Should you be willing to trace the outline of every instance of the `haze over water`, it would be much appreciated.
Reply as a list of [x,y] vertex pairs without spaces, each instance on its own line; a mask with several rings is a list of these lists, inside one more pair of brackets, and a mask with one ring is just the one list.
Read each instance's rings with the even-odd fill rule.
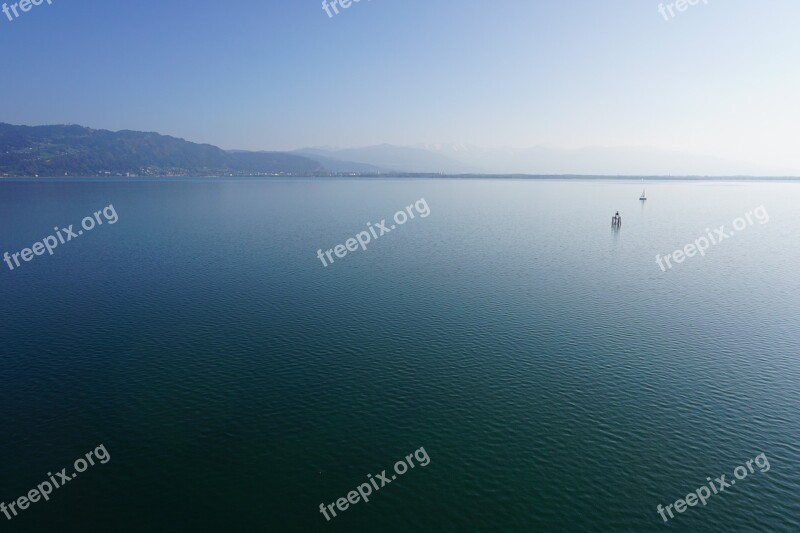
[[[0,384],[4,440],[0,452],[0,500],[10,502],[102,442],[112,460],[89,470],[6,525],[6,530],[183,531],[796,531],[800,528],[800,394],[798,261],[800,186],[797,182],[646,182],[648,201],[639,202],[642,183],[628,180],[589,181],[368,179],[324,179],[279,180],[80,180],[0,181],[1,253],[18,251],[112,203],[120,217],[115,225],[104,225],[12,271],[0,262],[0,303],[3,319]],[[673,502],[763,452],[772,465],[664,524],[655,507]],[[328,522],[319,513],[319,503],[331,503],[422,446],[431,464],[417,467]],[[424,197],[431,216],[412,220],[325,268],[315,256]],[[770,217],[663,273],[654,260],[763,205]],[[619,209],[624,221],[620,231],[611,230],[610,218]]]

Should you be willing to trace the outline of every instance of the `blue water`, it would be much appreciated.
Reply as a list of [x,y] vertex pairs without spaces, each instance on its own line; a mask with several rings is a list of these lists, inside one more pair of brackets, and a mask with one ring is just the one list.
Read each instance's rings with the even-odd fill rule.
[[[640,181],[418,180],[62,180],[0,182],[0,252],[17,252],[111,204],[118,217],[12,270],[0,262],[2,445],[0,449],[0,500],[8,504],[102,443],[111,456],[9,521],[0,513],[0,526],[10,531],[325,531],[800,531],[800,359],[800,291],[797,274],[800,183],[647,181],[648,202],[639,202]],[[655,509],[678,499],[764,452],[771,465],[665,523]],[[327,523],[319,510],[423,446],[431,464],[416,467]],[[325,268],[315,254],[342,243],[423,197],[430,210]],[[760,207],[769,215],[730,237],[663,273],[655,260]],[[620,231],[610,228],[611,215],[619,209],[624,221]]]

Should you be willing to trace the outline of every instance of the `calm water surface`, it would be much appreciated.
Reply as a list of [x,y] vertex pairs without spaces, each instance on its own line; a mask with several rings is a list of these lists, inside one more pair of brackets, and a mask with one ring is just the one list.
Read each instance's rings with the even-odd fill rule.
[[[0,500],[9,503],[102,443],[112,459],[85,472],[9,522],[0,514],[2,529],[10,531],[454,531],[800,531],[800,279],[797,274],[800,183],[649,182],[647,203],[638,202],[642,183],[628,181],[308,180],[51,181],[0,182],[1,251],[14,253],[112,203],[119,217],[12,271],[0,262],[2,445],[0,449]],[[771,470],[759,472],[664,524],[655,507],[668,504],[763,452]],[[431,216],[414,219],[325,269],[316,256],[424,196]],[[326,524],[319,510],[422,446],[431,458]],[[663,273],[654,260],[763,205],[770,217]],[[621,231],[612,231],[609,218],[618,209],[624,218]]]

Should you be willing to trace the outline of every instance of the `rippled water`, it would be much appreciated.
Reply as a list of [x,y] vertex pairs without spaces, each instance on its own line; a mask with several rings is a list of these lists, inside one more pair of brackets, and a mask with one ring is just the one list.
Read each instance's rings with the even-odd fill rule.
[[[8,504],[102,442],[112,459],[95,466],[9,522],[0,514],[0,524],[12,531],[326,531],[800,531],[800,360],[798,265],[800,183],[649,182],[647,203],[638,200],[642,185],[632,181],[324,180],[0,182],[1,251],[16,252],[112,203],[119,217],[14,270],[0,263],[2,445],[0,449],[0,499]],[[771,465],[664,524],[655,507],[669,504],[764,452]],[[317,255],[424,197],[431,210],[324,269]],[[327,523],[318,511],[422,446],[430,459]],[[663,273],[654,256],[665,255],[762,205],[770,217]],[[612,231],[609,220],[617,209],[624,216],[622,230]]]

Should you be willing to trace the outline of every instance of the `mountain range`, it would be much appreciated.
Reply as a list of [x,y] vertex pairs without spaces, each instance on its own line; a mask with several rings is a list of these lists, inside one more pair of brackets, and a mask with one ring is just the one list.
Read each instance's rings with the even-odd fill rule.
[[287,152],[226,150],[207,144],[199,144],[161,134],[126,130],[114,132],[73,125],[21,126],[0,123],[0,176],[92,176],[115,175],[152,176],[307,176],[412,174],[475,174],[629,176],[784,176],[797,175],[797,170],[768,168],[744,162],[729,161],[713,157],[673,152],[647,147],[589,147],[577,149],[560,149],[540,146],[522,149],[500,148],[483,148],[469,145],[427,144],[400,146],[386,144],[357,148],[312,147]]
[[159,134],[124,130],[116,132],[92,129],[75,125],[35,126],[18,126],[0,123],[0,175],[21,176],[170,175],[232,175],[287,174],[312,174],[326,171],[318,162],[301,156],[280,152],[229,152],[208,144],[198,144]]

